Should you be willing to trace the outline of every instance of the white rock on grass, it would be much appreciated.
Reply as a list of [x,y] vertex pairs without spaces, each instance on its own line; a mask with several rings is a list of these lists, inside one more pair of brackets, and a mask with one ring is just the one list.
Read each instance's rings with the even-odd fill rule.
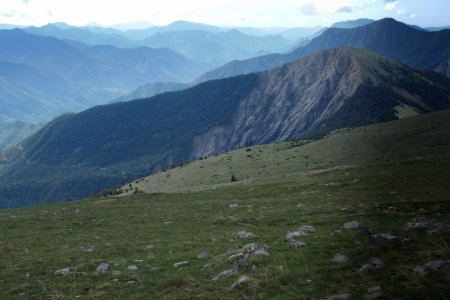
[[230,203],[229,208],[235,208],[239,207],[239,204],[231,204]]
[[234,235],[237,237],[243,239],[256,237],[255,236],[252,232],[243,231],[239,231]]
[[137,266],[133,265],[129,266],[126,268],[131,271],[135,271],[139,269]]
[[367,299],[374,299],[378,298],[382,296],[381,287],[382,286],[373,286],[375,287],[368,288],[365,297]]
[[197,259],[205,259],[209,257],[211,255],[206,251],[205,251],[201,252],[201,253],[197,255]]
[[348,257],[342,254],[339,253],[335,255],[332,260],[334,262],[344,263],[348,261],[349,259]]
[[237,274],[237,270],[235,269],[231,269],[224,271],[215,276],[215,277],[211,280],[216,281],[222,278],[232,276],[236,274]]
[[291,242],[291,246],[293,246],[295,248],[300,248],[306,246],[306,243],[302,241],[298,240],[292,240]]
[[110,265],[106,263],[101,263],[101,264],[97,266],[96,270],[98,271],[96,272],[105,273],[107,271]]
[[291,239],[295,237],[308,235],[310,233],[315,232],[315,230],[314,226],[309,225],[305,225],[300,227],[295,231],[286,233],[286,239]]
[[369,259],[368,263],[364,264],[359,270],[361,272],[369,272],[378,270],[382,268],[383,268],[384,265],[381,259],[377,257],[373,257]]
[[66,274],[70,273],[70,269],[68,268],[62,268],[64,269],[57,270],[53,273],[56,275],[61,276],[68,275]]
[[187,265],[189,262],[190,261],[182,261],[180,262],[175,263],[172,265],[176,268]]
[[230,288],[232,289],[239,285],[240,285],[246,282],[250,281],[250,277],[244,275],[240,277]]
[[351,221],[349,222],[348,222],[343,225],[344,227],[344,229],[349,230],[354,230],[359,228],[360,227],[360,223],[357,221]]
[[137,263],[142,263],[145,261],[141,259],[135,259],[134,262]]

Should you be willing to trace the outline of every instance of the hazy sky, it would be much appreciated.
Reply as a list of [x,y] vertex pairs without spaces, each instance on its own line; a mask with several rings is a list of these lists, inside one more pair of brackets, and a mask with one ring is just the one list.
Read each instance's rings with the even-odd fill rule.
[[0,23],[27,25],[42,25],[52,22],[64,22],[75,25],[84,25],[90,23],[97,23],[103,25],[144,21],[160,25],[164,25],[177,20],[184,20],[219,25],[266,27],[282,27],[327,26],[337,21],[361,18],[368,18],[379,19],[385,17],[393,17],[401,21],[422,26],[435,26],[450,25],[450,0],[157,0],[10,0],[0,0]]

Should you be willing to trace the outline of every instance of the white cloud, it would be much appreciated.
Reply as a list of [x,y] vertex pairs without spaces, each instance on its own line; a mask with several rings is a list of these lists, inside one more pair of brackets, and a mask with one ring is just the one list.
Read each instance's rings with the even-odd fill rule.
[[304,5],[303,5],[299,8],[300,12],[304,15],[315,15],[317,12],[316,8],[314,4],[306,4]]
[[398,2],[396,1],[384,1],[386,2],[385,6],[385,10],[389,10],[388,11],[395,9],[395,8],[398,4]]

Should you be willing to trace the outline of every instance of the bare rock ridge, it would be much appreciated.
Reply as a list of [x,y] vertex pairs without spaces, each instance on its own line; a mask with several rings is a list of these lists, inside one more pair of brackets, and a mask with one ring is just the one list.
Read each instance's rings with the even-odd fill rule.
[[337,128],[358,126],[392,120],[398,117],[398,107],[405,107],[416,113],[423,113],[450,108],[450,79],[431,71],[419,71],[397,62],[364,50],[343,47],[322,51],[278,68],[261,73],[210,81],[182,91],[166,93],[151,98],[96,107],[78,114],[64,116],[53,121],[24,142],[20,153],[13,149],[5,152],[7,160],[0,169],[0,193],[3,199],[2,208],[31,204],[81,198],[122,183],[201,156],[218,154],[240,147],[326,133]]

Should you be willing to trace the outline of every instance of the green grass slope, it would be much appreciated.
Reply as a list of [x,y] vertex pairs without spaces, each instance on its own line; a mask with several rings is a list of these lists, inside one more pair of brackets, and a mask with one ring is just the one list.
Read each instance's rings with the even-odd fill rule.
[[[192,192],[140,194],[117,197],[109,196],[58,205],[39,206],[0,212],[0,299],[58,299],[62,298],[95,299],[321,299],[343,292],[351,293],[351,299],[361,299],[368,295],[368,288],[380,287],[381,299],[445,299],[450,292],[448,262],[450,257],[449,204],[450,154],[449,150],[450,112],[445,111],[373,126],[339,131],[319,141],[283,143],[244,149],[193,163],[146,179],[150,190],[152,180],[160,180],[161,190]],[[434,231],[425,229],[403,230],[402,225],[419,215],[442,225]],[[316,231],[293,239],[305,242],[304,247],[294,248],[285,235],[304,225],[313,225]],[[412,240],[404,245],[388,242],[374,242],[369,238],[375,233],[388,233]],[[266,249],[235,262],[232,254],[252,242]],[[383,260],[383,267],[369,272],[358,271],[372,256]],[[361,227],[355,230],[343,230],[343,223],[359,220]],[[255,235],[246,239],[237,238],[234,234],[242,229]],[[236,266],[236,273],[214,280],[217,275]],[[338,252],[350,259],[342,263],[331,261]],[[102,262],[110,265],[105,273],[95,271]],[[54,275],[54,271],[69,267],[69,273],[63,276]],[[422,276],[412,270],[422,265],[427,274]],[[196,256],[205,250],[211,255],[201,260]],[[425,264],[441,259],[434,270]],[[177,268],[172,264],[187,260],[188,264]],[[237,182],[230,184],[231,173],[235,175]],[[138,266],[136,270],[128,269],[133,265]],[[244,282],[234,285],[240,278]]]
[[[137,190],[149,193],[201,191],[231,185],[251,184],[257,182],[274,182],[298,180],[306,176],[320,172],[325,172],[335,169],[346,169],[371,164],[378,164],[382,165],[397,161],[424,160],[433,158],[444,149],[450,150],[450,111],[443,111],[395,121],[356,128],[348,128],[335,131],[324,138],[314,141],[296,140],[289,142],[249,147],[215,157],[206,158],[135,181],[120,188],[128,194],[133,193]],[[236,176],[237,182],[231,183],[231,175]]]

